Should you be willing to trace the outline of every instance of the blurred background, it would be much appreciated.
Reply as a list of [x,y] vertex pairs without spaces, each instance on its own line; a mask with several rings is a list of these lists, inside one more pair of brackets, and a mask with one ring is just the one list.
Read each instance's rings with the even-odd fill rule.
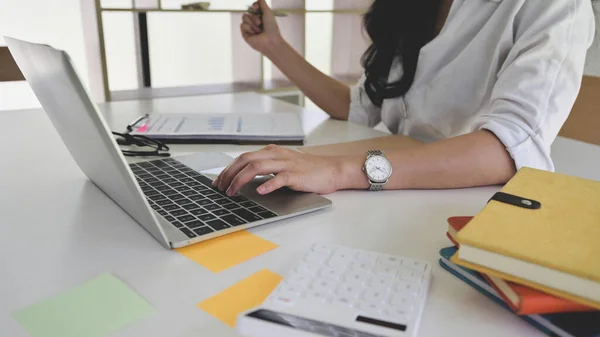
[[[297,104],[313,107],[312,103],[306,99],[265,59],[246,46],[240,36],[238,27],[244,10],[251,4],[253,0],[213,0],[207,10],[183,10],[184,0],[0,0],[0,46],[4,45],[3,35],[49,44],[67,51],[85,83],[90,89],[96,101],[104,101],[243,91],[255,91],[268,94]],[[368,42],[361,30],[361,15],[369,4],[370,0],[269,0],[271,5],[289,15],[278,19],[284,34],[294,47],[319,69],[348,83],[353,83],[361,74],[360,57]],[[0,82],[0,110],[35,108],[40,105],[25,81],[21,81]],[[589,53],[586,75],[600,76],[600,44],[596,43]]]

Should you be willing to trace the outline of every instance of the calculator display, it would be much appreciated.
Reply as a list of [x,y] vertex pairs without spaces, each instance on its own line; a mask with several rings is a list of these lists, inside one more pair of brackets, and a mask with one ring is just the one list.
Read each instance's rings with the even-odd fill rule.
[[[361,331],[310,319],[264,309],[262,309],[249,313],[247,316],[276,324],[329,337],[382,337]],[[391,328],[398,330],[405,331],[407,326],[380,321],[359,316],[356,321]]]

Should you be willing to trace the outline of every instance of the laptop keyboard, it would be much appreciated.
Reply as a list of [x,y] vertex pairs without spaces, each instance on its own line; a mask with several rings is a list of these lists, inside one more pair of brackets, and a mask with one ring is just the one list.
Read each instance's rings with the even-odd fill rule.
[[130,166],[152,208],[175,226],[189,238],[193,238],[228,228],[275,217],[277,214],[250,200],[240,195],[232,197],[227,196],[211,186],[212,180],[172,158],[132,164]]

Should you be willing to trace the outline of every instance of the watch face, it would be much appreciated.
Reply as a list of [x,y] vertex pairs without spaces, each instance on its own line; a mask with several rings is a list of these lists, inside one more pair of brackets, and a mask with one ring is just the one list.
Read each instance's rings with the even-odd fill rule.
[[392,171],[392,166],[390,162],[386,158],[382,156],[371,156],[366,162],[365,166],[365,170],[370,180],[377,182],[382,183],[387,181],[391,175]]

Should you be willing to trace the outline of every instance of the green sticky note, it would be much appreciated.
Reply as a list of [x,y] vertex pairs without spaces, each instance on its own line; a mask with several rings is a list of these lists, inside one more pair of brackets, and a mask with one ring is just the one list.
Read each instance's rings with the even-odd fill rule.
[[79,286],[37,303],[20,311],[13,313],[13,317],[27,330],[32,337],[104,337],[127,324],[142,318],[154,312],[154,308],[145,300],[120,280],[110,274],[104,274]]

